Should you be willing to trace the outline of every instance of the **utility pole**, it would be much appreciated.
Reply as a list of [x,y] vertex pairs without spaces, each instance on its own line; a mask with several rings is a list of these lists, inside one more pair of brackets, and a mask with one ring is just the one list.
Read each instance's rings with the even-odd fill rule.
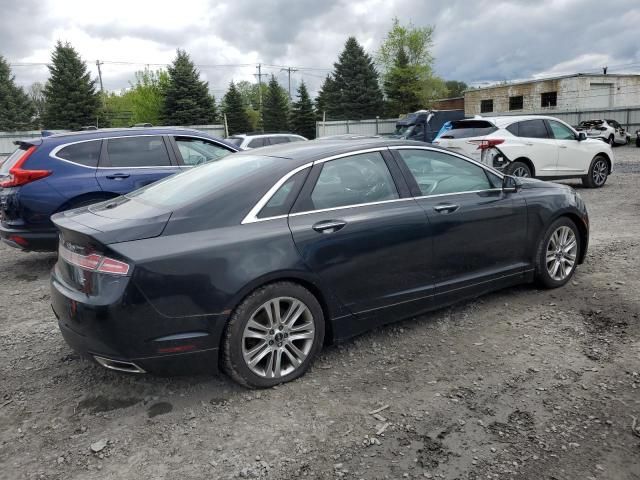
[[292,72],[296,72],[299,70],[291,67],[286,67],[288,68],[282,68],[281,71],[287,71],[288,73],[288,89],[289,99],[292,100],[291,89],[291,74]]
[[262,76],[268,74],[263,74],[261,71],[261,63],[259,63],[256,67],[258,71],[258,73],[253,76],[257,76],[258,80],[259,88],[259,105],[260,123],[261,128],[262,126],[262,113],[263,109],[262,88]]
[[98,60],[96,60],[96,63],[98,71],[100,87],[101,93],[104,93],[103,83],[101,69],[101,65],[105,62],[101,62]]

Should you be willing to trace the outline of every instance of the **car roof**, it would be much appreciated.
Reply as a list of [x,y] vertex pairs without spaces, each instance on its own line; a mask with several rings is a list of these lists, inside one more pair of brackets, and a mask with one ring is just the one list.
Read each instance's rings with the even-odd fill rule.
[[361,150],[397,146],[427,146],[437,150],[448,151],[444,148],[422,142],[406,140],[382,138],[337,138],[329,140],[319,139],[303,142],[286,143],[263,147],[258,150],[250,150],[239,152],[233,155],[256,155],[282,158],[291,160],[295,163],[301,165],[317,160],[336,155],[345,154]]
[[266,132],[262,133],[249,133],[235,134],[226,138],[234,138],[238,139],[239,138],[248,139],[259,138],[269,136],[269,137],[276,136],[293,136],[305,138],[300,135],[296,133],[278,132],[271,133]]
[[179,127],[131,127],[129,128],[105,128],[101,129],[71,132],[67,132],[50,135],[42,138],[43,142],[48,144],[53,143],[60,144],[71,141],[93,140],[117,136],[121,137],[141,135],[164,135],[168,134],[197,136],[221,142],[237,151],[237,146],[225,141],[225,140],[211,135],[205,132],[199,130]]
[[507,115],[503,116],[496,116],[486,117],[478,116],[474,118],[467,118],[457,121],[459,122],[474,121],[483,120],[488,121],[498,127],[502,127],[507,126],[513,123],[522,121],[531,120],[541,119],[552,120],[560,121],[564,123],[562,120],[552,116],[540,115]]

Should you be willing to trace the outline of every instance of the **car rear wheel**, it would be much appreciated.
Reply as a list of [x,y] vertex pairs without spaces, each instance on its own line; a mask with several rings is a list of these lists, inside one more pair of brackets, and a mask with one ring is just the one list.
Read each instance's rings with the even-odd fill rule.
[[305,373],[321,348],[324,337],[324,317],[322,309],[315,296],[302,286],[288,282],[279,282],[260,288],[247,297],[234,311],[227,327],[223,342],[223,365],[226,372],[232,379],[245,386],[253,388],[266,388],[298,378]]
[[532,172],[530,168],[526,163],[519,161],[515,161],[510,164],[507,169],[507,174],[518,177],[532,177]]
[[590,188],[599,188],[605,185],[609,172],[609,168],[607,160],[602,155],[597,155],[592,161],[589,170],[588,175],[582,178],[583,185],[584,185]]

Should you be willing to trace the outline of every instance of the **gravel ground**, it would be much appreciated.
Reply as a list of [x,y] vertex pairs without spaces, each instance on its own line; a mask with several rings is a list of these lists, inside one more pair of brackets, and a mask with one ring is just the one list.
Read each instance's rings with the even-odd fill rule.
[[56,259],[52,254],[27,254],[2,246],[0,256],[0,479],[76,479],[327,478],[562,479],[640,479],[640,431],[633,434],[634,417],[640,418],[640,148],[617,147],[617,170],[602,190],[586,190],[573,181],[588,205],[592,222],[591,246],[587,260],[567,287],[547,292],[528,286],[509,289],[455,307],[379,329],[338,346],[326,348],[309,373],[298,381],[265,391],[246,391],[223,377],[160,378],[112,373],[78,358],[62,341],[49,305],[48,273]]

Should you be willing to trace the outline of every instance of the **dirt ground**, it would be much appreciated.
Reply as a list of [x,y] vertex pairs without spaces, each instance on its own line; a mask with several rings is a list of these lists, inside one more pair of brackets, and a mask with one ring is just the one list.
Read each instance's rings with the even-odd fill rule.
[[592,223],[590,253],[571,283],[559,290],[544,291],[528,286],[510,289],[415,319],[382,328],[341,345],[326,348],[309,373],[298,381],[266,391],[248,391],[232,384],[226,377],[161,378],[113,373],[78,358],[62,340],[49,305],[48,276],[55,254],[27,254],[2,246],[0,252],[0,479],[161,479],[292,478],[401,479],[405,478],[462,479],[640,479],[640,431],[634,436],[634,417],[640,418],[640,148],[617,147],[617,170],[602,190],[588,190],[573,182],[588,205]]

